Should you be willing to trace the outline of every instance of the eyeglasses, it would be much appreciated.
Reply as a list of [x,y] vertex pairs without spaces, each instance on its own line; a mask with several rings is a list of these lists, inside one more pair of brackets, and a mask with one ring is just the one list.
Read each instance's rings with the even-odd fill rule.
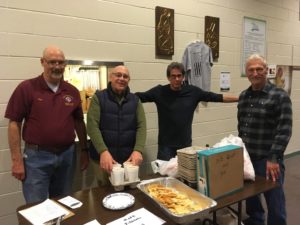
[[64,60],[48,60],[44,59],[46,63],[50,66],[54,66],[58,65],[59,66],[65,66],[66,65],[66,61]]
[[176,74],[171,74],[170,77],[170,79],[174,79],[172,80],[178,79],[182,79],[183,77],[183,75],[182,74],[178,74],[174,75]]
[[264,69],[264,67],[257,67],[255,68],[251,68],[247,69],[248,72],[252,74],[256,71],[256,73],[260,74],[263,73]]
[[129,79],[130,76],[129,75],[125,73],[118,72],[116,73],[111,73],[118,78],[119,78],[123,77],[125,79]]

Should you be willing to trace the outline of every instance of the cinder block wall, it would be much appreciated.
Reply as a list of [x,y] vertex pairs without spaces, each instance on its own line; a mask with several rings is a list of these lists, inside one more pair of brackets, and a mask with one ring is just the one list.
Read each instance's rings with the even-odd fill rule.
[[[154,30],[155,6],[161,6],[175,9],[175,53],[171,61],[181,61],[182,55],[185,48],[192,40],[204,40],[204,16],[220,17],[220,60],[214,64],[212,72],[212,91],[219,92],[219,75],[221,71],[231,71],[231,94],[238,94],[249,85],[248,79],[240,77],[243,22],[244,16],[265,20],[267,25],[267,58],[270,64],[300,65],[299,0],[197,0],[174,1],[168,0],[152,1],[142,0],[138,1],[130,0],[89,0],[85,1],[77,0],[51,0],[38,1],[0,0],[0,88],[1,92],[0,101],[0,224],[5,225],[17,224],[15,209],[24,203],[21,191],[21,183],[11,177],[11,169],[10,156],[7,139],[7,121],[4,117],[4,112],[10,95],[20,81],[33,77],[41,73],[42,69],[39,63],[39,58],[43,49],[50,44],[59,45],[64,51],[67,58],[77,60],[87,59],[109,61],[123,61],[130,69],[132,76],[130,86],[133,92],[146,90],[158,84],[166,84],[165,69],[171,60],[159,59],[155,58],[155,43]],[[210,104],[204,105],[200,104],[194,116],[193,131],[194,145],[213,144],[229,134],[236,134],[236,104]],[[157,117],[155,105],[151,104],[145,104],[148,127],[147,144],[143,172],[149,171],[149,162],[155,158],[157,149]],[[293,102],[294,118],[294,133],[286,153],[292,153],[299,150],[299,133],[300,124],[299,120],[300,102],[300,71],[293,73],[291,98]],[[75,189],[92,185],[87,177],[92,175],[90,170],[83,174],[79,173]]]

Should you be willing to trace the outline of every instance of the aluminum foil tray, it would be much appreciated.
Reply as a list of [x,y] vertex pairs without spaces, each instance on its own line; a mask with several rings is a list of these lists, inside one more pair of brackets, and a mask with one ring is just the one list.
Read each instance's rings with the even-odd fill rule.
[[[166,215],[172,219],[175,223],[183,224],[192,222],[197,219],[202,219],[207,218],[210,210],[217,205],[216,201],[210,198],[191,188],[178,180],[174,178],[168,177],[164,177],[162,178],[158,178],[147,180],[140,181],[142,182],[137,185],[137,188],[141,190],[147,197],[161,208]],[[149,195],[147,186],[151,184],[160,184],[174,189],[179,192],[184,193],[191,199],[195,202],[200,202],[198,203],[204,204],[204,208],[199,211],[195,211],[191,213],[182,215],[178,215],[173,213],[167,208],[153,198]]]

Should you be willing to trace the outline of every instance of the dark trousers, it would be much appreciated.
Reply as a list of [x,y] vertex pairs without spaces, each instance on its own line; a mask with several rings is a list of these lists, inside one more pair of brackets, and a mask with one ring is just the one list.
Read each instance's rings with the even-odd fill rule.
[[[268,225],[286,225],[286,216],[285,197],[283,188],[285,169],[283,161],[279,161],[280,169],[281,174],[279,179],[277,181],[280,185],[280,187],[271,190],[263,194],[265,198],[267,206],[268,211],[267,222]],[[265,217],[265,212],[262,205],[261,200],[262,195],[258,195],[253,197],[246,200],[246,211],[249,217],[245,224],[254,225],[264,225]],[[255,170],[255,174],[261,176],[266,177],[266,160],[265,159],[252,162]]]
[[158,147],[157,159],[164,160],[164,161],[168,161],[172,158],[173,158],[177,155],[177,151],[179,148],[175,147],[171,147],[160,145]]

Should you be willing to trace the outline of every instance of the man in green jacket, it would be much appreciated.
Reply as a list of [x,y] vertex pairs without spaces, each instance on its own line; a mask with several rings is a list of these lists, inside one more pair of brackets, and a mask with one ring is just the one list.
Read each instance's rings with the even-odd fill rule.
[[90,151],[91,161],[94,168],[97,179],[100,186],[108,184],[108,176],[111,172],[114,164],[119,163],[121,164],[128,161],[135,165],[140,165],[143,159],[142,152],[144,148],[146,137],[146,122],[144,110],[141,102],[135,95],[131,93],[128,84],[130,80],[129,70],[124,66],[117,66],[112,71],[109,76],[110,81],[107,88],[101,91],[97,91],[92,98],[90,107],[87,116],[87,131],[91,141]]

